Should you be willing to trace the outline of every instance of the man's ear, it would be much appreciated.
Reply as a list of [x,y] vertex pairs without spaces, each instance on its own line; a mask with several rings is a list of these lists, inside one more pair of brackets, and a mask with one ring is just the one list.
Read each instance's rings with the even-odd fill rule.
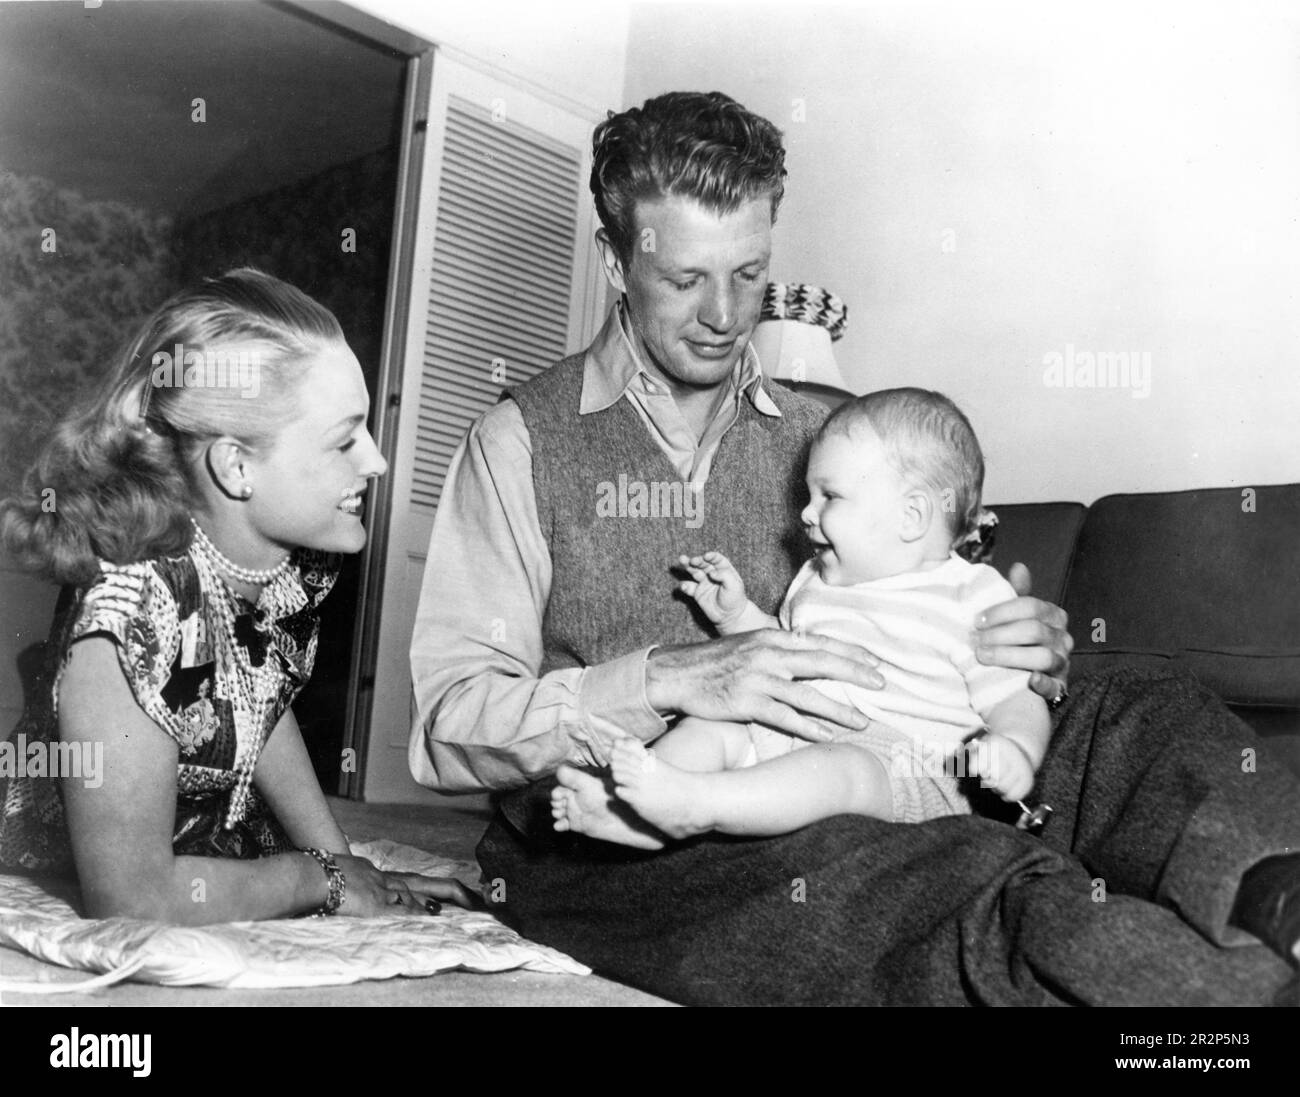
[[900,503],[902,510],[901,535],[904,542],[912,542],[921,539],[927,535],[936,516],[934,502],[930,495],[922,489],[914,488],[905,492]]
[[247,462],[247,454],[242,444],[236,440],[228,437],[221,437],[208,446],[205,457],[206,467],[216,486],[228,497],[234,499],[246,499],[252,495],[251,471]]
[[625,272],[617,250],[603,227],[597,231],[595,236],[602,268],[608,282],[615,290],[621,294],[626,292]]

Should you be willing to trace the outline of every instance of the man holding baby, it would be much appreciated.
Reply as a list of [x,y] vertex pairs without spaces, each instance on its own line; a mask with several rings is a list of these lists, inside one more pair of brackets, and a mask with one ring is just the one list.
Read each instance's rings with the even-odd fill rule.
[[[813,685],[828,679],[860,694],[885,684],[871,652],[821,632],[764,628],[719,637],[695,600],[676,591],[678,562],[721,550],[744,578],[744,596],[768,619],[812,550],[802,531],[807,457],[825,409],[768,383],[750,343],[768,278],[772,228],[784,190],[784,150],[776,128],[722,94],[671,93],[611,117],[595,130],[592,187],[602,226],[597,238],[606,276],[621,298],[592,345],[514,390],[474,425],[454,458],[434,526],[411,654],[418,712],[409,755],[416,780],[447,791],[506,789],[478,855],[499,913],[526,935],[569,952],[604,974],[685,1003],[1004,1004],[1167,1002],[1183,987],[1193,1002],[1267,1002],[1290,985],[1300,920],[1300,787],[1279,773],[1247,783],[1218,757],[1251,733],[1188,680],[1123,673],[1081,681],[1060,712],[1033,791],[1058,811],[1040,838],[995,819],[964,813],[907,824],[872,814],[840,814],[764,839],[655,833],[648,843],[601,840],[638,821],[607,769],[619,739],[651,744],[685,719],[765,727],[804,743],[885,731],[843,692]],[[1071,646],[1062,610],[1024,595],[991,606],[977,623],[979,663],[1022,671],[1032,692],[1060,705]],[[696,510],[637,519],[601,507],[602,486],[620,482],[692,491]],[[1097,876],[1113,882],[1109,903],[1094,902]],[[1187,797],[1212,772],[1213,797]]]

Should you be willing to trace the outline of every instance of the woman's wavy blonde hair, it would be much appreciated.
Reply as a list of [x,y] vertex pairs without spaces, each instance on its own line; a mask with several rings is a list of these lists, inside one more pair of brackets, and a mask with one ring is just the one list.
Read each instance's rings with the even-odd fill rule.
[[[176,294],[145,320],[93,394],[60,422],[24,480],[21,495],[0,502],[0,540],[15,563],[61,583],[86,584],[98,573],[100,559],[120,564],[182,553],[188,547],[192,533],[189,517],[205,446],[217,437],[230,436],[253,448],[266,443],[291,419],[296,384],[316,353],[345,339],[334,315],[295,287],[255,269],[241,267]],[[158,361],[169,362],[177,346],[204,356],[236,348],[252,352],[257,396],[233,384],[156,384]]]

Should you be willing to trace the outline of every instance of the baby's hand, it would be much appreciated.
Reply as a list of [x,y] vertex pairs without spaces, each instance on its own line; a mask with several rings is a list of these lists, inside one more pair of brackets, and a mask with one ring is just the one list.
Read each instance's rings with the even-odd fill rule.
[[679,583],[677,589],[691,597],[713,624],[719,625],[741,613],[748,603],[742,578],[726,556],[716,551],[709,551],[701,556],[689,557],[683,555],[679,557],[680,566],[691,576],[690,580]]
[[981,786],[992,789],[1008,802],[1021,801],[1028,796],[1034,786],[1035,768],[1024,748],[1006,736],[989,731],[967,744],[967,774],[981,779]]

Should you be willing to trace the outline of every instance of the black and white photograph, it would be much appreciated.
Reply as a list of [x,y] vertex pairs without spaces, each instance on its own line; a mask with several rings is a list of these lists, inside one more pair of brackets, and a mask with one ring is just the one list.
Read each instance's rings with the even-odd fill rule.
[[[381,1043],[414,1021],[365,1007],[887,1007],[890,1028],[1077,1033],[1068,1055],[1093,1077],[1249,1073],[1284,1059],[1267,1007],[1300,1006],[1300,4],[1283,0],[870,0],[797,4],[636,0],[0,0],[0,1002],[25,1034],[14,1078],[94,1068],[133,1078],[181,1076],[186,1008],[278,1008],[268,1023],[306,1034],[323,1006]],[[1012,1007],[934,1018],[901,1007]]]

